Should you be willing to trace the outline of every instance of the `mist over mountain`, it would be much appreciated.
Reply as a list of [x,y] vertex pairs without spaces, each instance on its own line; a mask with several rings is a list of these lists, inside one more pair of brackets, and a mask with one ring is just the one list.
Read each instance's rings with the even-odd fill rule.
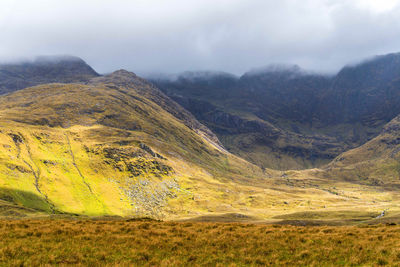
[[[207,133],[215,143],[222,142],[223,146],[231,152],[265,168],[282,169],[299,169],[322,166],[346,150],[356,147],[375,137],[385,124],[400,113],[398,86],[400,75],[400,54],[388,54],[388,55],[373,57],[359,63],[345,66],[335,75],[320,74],[301,69],[298,65],[276,64],[250,70],[239,77],[230,73],[215,71],[186,72],[174,75],[166,74],[154,75],[148,78],[166,94],[176,101],[216,134],[218,139],[211,133]],[[50,57],[39,57],[32,61],[0,65],[2,94],[34,85],[52,82],[75,82],[86,83],[90,79],[99,75],[80,58],[69,56],[54,56]],[[175,107],[163,106],[179,117],[188,117]]]
[[400,12],[399,3],[395,0],[372,1],[368,0],[310,0],[302,1],[288,0],[282,1],[236,0],[228,1],[197,0],[145,1],[94,1],[84,2],[76,0],[55,2],[47,0],[41,0],[35,3],[27,0],[21,0],[17,6],[13,1],[5,0],[0,3],[0,24],[3,28],[0,61],[43,54],[63,54],[78,55],[85,59],[100,73],[108,73],[121,68],[131,70],[141,75],[152,72],[178,73],[185,71],[208,70],[221,70],[239,75],[252,68],[270,63],[298,64],[304,68],[319,72],[336,73],[345,63],[356,62],[372,55],[397,51],[400,45],[399,24],[398,19]]
[[2,94],[25,88],[30,86],[47,83],[60,82],[64,83],[73,82],[84,82],[89,80],[91,78],[100,75],[81,59],[73,56],[41,56],[31,60],[27,60],[19,62],[0,64],[0,94]]
[[[97,214],[116,214],[124,216],[135,213],[155,217],[179,218],[185,214],[189,216],[217,212],[244,212],[249,215],[260,216],[258,212],[285,214],[286,207],[292,202],[297,208],[299,197],[296,190],[302,190],[304,204],[313,199],[315,190],[320,193],[319,202],[328,205],[333,201],[345,206],[357,205],[334,190],[356,187],[364,204],[368,206],[375,205],[368,196],[398,185],[398,170],[400,95],[400,54],[388,54],[343,67],[336,75],[320,74],[304,70],[296,65],[272,65],[251,70],[240,76],[218,71],[185,72],[177,75],[159,74],[147,80],[125,69],[101,76],[82,59],[68,56],[43,57],[32,61],[0,65],[2,92],[0,98],[0,144],[4,149],[0,155],[0,179],[1,183],[0,198],[7,201],[7,210],[21,205],[32,210],[26,212]],[[38,195],[39,201],[32,201],[23,194],[15,193],[18,188]],[[250,195],[252,206],[246,206],[250,188],[257,196]]]
[[327,162],[346,150],[361,145],[378,134],[383,125],[400,113],[399,97],[400,54],[389,54],[387,55],[374,57],[356,64],[346,66],[335,75],[328,75],[305,71],[296,65],[274,65],[249,71],[237,79],[234,75],[223,74],[203,75],[201,79],[186,79],[187,74],[179,75],[174,80],[158,79],[152,80],[162,90],[194,114],[203,123],[216,132],[223,144],[231,151],[255,163],[265,167],[284,169],[318,166]]
[[400,0],[122,0],[0,0],[0,266],[381,266],[400,266],[400,72]]
[[[388,55],[373,57],[359,63],[345,66],[335,75],[320,74],[301,69],[298,65],[276,64],[250,70],[239,77],[225,72],[211,71],[186,72],[174,75],[166,74],[153,75],[149,79],[165,93],[175,100],[215,133],[219,139],[211,137],[216,143],[220,142],[231,152],[265,168],[281,169],[306,168],[324,165],[344,151],[358,146],[378,135],[383,125],[400,113],[399,96],[397,92],[400,73],[400,54],[388,54]],[[0,65],[1,78],[0,82],[3,94],[34,85],[55,82],[74,82],[87,83],[91,78],[99,76],[91,67],[80,58],[69,56],[52,56],[50,57],[39,57],[34,60],[17,63]],[[179,117],[182,112],[175,112],[176,108],[164,106]]]

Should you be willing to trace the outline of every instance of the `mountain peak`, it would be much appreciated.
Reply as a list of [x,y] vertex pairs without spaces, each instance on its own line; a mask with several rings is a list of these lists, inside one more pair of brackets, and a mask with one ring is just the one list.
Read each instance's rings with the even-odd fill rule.
[[379,64],[386,65],[391,65],[396,64],[394,65],[399,65],[400,61],[400,52],[398,53],[393,53],[382,55],[377,55],[358,62],[350,64],[345,65],[340,71],[339,73],[353,69],[359,68],[364,66],[379,65]]
[[373,87],[381,87],[392,81],[400,78],[400,53],[391,53],[391,54],[376,56],[352,65],[348,65],[341,69],[337,76],[337,80],[335,84],[335,88],[340,88],[343,90],[352,90],[359,89],[364,90]]
[[112,83],[119,86],[124,86],[124,87],[132,85],[138,86],[142,86],[150,83],[139,77],[134,73],[123,69],[120,69],[104,76],[96,77],[94,79],[90,80],[95,83]]
[[86,63],[84,60],[78,57],[69,55],[43,55],[41,56],[37,56],[33,61],[33,63],[39,64],[40,63],[47,63],[47,64],[51,63],[70,62],[75,62]]
[[28,61],[9,63],[0,65],[0,94],[3,94],[39,84],[50,83],[65,83],[86,82],[92,78],[100,75],[85,62],[85,61],[78,57],[68,56],[39,56],[32,61]]
[[137,75],[135,73],[128,71],[124,69],[120,69],[120,70],[115,71],[110,74],[110,76],[120,76],[135,77],[136,79]]

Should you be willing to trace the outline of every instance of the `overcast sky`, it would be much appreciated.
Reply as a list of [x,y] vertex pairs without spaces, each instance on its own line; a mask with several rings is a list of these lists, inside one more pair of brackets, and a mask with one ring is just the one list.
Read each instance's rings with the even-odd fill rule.
[[335,71],[344,64],[374,55],[400,51],[400,0],[239,0],[84,0],[0,0],[0,60],[4,61],[40,55],[69,54],[81,57],[101,73],[123,68],[142,74],[153,72],[175,73],[187,70],[220,70],[240,74],[252,68],[278,63],[295,63],[307,69],[324,72]]

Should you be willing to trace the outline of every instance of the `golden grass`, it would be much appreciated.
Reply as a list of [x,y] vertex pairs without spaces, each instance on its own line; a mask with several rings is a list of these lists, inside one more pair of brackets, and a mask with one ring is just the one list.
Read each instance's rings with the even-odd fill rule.
[[372,225],[337,227],[326,226],[310,227],[229,223],[161,222],[154,221],[88,220],[30,220],[0,221],[0,266],[71,265],[86,265],[159,266],[194,266],[198,265],[221,266],[270,265],[280,266],[285,265],[334,266],[339,265],[349,266],[392,265],[400,264],[400,225]]

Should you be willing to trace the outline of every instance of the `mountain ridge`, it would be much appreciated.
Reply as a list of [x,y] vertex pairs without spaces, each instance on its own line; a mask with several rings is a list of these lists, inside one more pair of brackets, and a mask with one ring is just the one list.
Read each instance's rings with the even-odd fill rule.
[[[60,83],[45,84],[27,88],[0,97],[0,178],[1,198],[31,208],[50,213],[68,213],[92,215],[113,214],[127,216],[149,216],[158,218],[185,214],[186,210],[193,215],[205,209],[216,209],[228,200],[221,197],[220,190],[244,190],[252,180],[252,188],[257,184],[262,184],[268,173],[253,165],[227,152],[202,131],[206,129],[183,109],[178,110],[179,118],[162,107],[173,107],[177,105],[148,82],[127,71],[118,71],[110,75],[94,78],[85,84],[79,83],[64,84]],[[238,204],[230,210],[238,210],[242,196],[234,196]],[[32,201],[24,197],[31,194],[36,195],[38,200]],[[30,193],[28,194],[13,194],[18,190]]]
[[[219,145],[214,138],[195,117],[151,83],[130,72],[120,70],[109,75],[92,77],[86,82],[41,84],[0,96],[0,203],[6,210],[27,216],[62,213],[91,216],[113,215],[142,217],[147,216],[158,219],[176,219],[235,214],[256,220],[266,220],[279,221],[282,215],[294,216],[313,209],[316,214],[341,210],[358,218],[360,208],[375,213],[394,205],[398,202],[389,202],[397,196],[395,192],[386,188],[398,186],[398,182],[392,179],[397,165],[393,161],[381,168],[375,168],[386,159],[385,152],[378,155],[372,162],[361,157],[360,161],[377,170],[377,174],[371,175],[364,179],[359,178],[359,163],[349,160],[338,160],[319,169],[277,171],[257,166],[236,155],[230,153]],[[322,152],[337,148],[336,140],[319,134],[305,135],[302,129],[284,132],[272,122],[264,121],[249,113],[228,114],[217,101],[212,104],[196,103],[197,109],[209,111],[220,132],[236,130],[238,137],[246,137],[238,141],[252,152],[252,141],[260,142],[272,152],[255,151],[254,156],[262,155],[271,156],[279,146],[287,148],[290,143],[299,142],[300,145],[291,147],[291,151],[305,157],[313,157],[317,144]],[[383,139],[396,150],[397,140],[393,133],[393,139]],[[347,155],[334,152],[346,158],[356,152],[349,150]],[[394,124],[386,129],[396,132],[398,127]],[[384,171],[387,175],[379,179],[378,174]],[[214,105],[217,110],[212,110],[209,105]],[[287,162],[294,164],[288,156]],[[299,146],[307,150],[298,150]],[[304,151],[312,152],[308,156]],[[253,133],[249,139],[248,132]]]
[[[400,112],[399,95],[395,89],[399,86],[400,82],[396,75],[399,65],[399,52],[387,55],[374,57],[360,63],[346,66],[334,76],[308,72],[295,65],[275,65],[245,73],[240,77],[223,72],[187,72],[172,79],[162,77],[150,81],[180,105],[162,106],[181,118],[189,127],[197,130],[217,146],[228,150],[262,167],[281,169],[299,169],[322,166],[344,151],[359,146],[377,135],[384,124]],[[82,60],[75,57],[61,56],[38,58],[35,62],[0,66],[0,94],[17,90],[32,85],[54,82],[73,82],[88,83],[92,78],[101,77]],[[39,79],[35,78],[48,69],[56,69]],[[368,72],[368,82],[357,82],[364,74]],[[199,124],[189,117],[187,110],[202,122]],[[14,68],[14,75],[23,77],[15,78],[6,70]],[[83,71],[84,75],[75,76],[75,72]],[[27,68],[41,71],[29,73]],[[371,84],[369,89],[364,88],[364,83]],[[372,115],[368,110],[374,110]]]
[[[383,125],[400,113],[400,96],[396,88],[400,88],[400,53],[374,57],[356,64],[346,66],[334,76],[313,73],[301,70],[298,66],[271,67],[250,75],[245,73],[238,80],[232,79],[223,83],[214,83],[215,78],[200,82],[178,79],[174,81],[151,80],[163,91],[191,112],[204,124],[215,131],[226,148],[232,152],[240,155],[250,161],[264,167],[279,169],[300,169],[322,166],[344,151],[359,146],[378,135]],[[220,132],[220,125],[215,125],[215,118],[221,118],[222,113],[224,118],[235,117],[248,124],[262,121],[275,127],[279,133],[277,137],[270,138],[258,130],[253,130],[250,135],[238,135],[234,124]],[[323,150],[312,144],[308,149],[302,145],[301,135],[313,143],[320,143],[312,135],[318,135],[327,140],[334,140],[325,144],[334,148],[325,159]],[[243,142],[251,145],[251,150],[260,152],[249,153],[248,148],[241,146]],[[308,154],[314,155],[317,160],[312,157],[303,157]],[[260,136],[256,142],[253,136]],[[273,155],[266,158],[266,152]],[[367,81],[362,79],[367,74]],[[287,138],[296,135],[300,137]],[[187,103],[194,103],[192,107]],[[274,146],[274,151],[269,150]]]

